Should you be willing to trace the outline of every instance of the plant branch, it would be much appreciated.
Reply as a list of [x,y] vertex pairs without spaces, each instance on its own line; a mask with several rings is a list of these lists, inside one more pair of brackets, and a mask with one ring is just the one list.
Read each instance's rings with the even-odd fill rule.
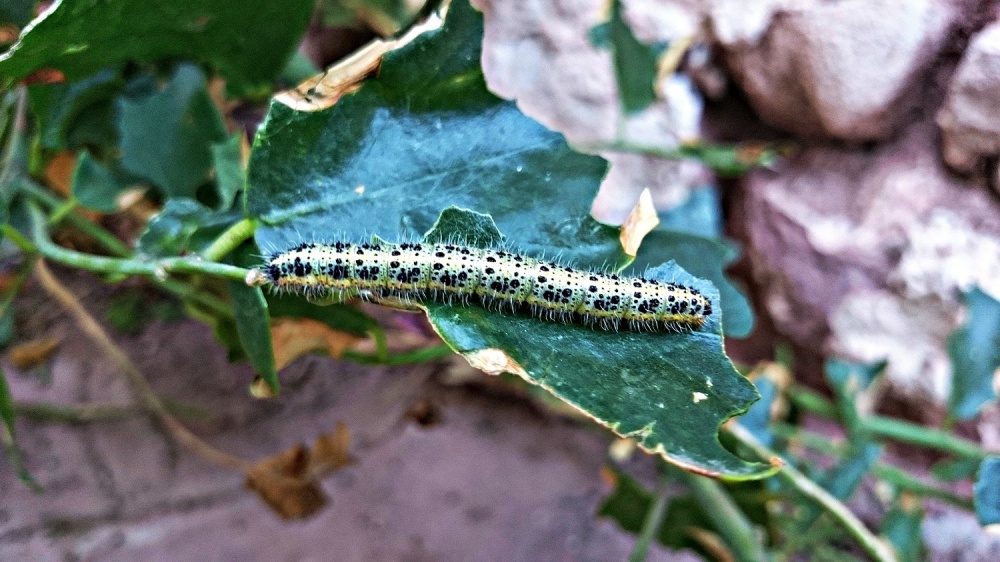
[[365,365],[375,365],[398,366],[432,361],[453,354],[453,350],[445,344],[438,345],[392,355],[383,356],[378,352],[370,354],[366,353],[359,353],[347,349],[340,358]]
[[703,511],[737,559],[741,561],[764,561],[768,559],[767,553],[760,542],[753,526],[718,481],[706,477],[684,472],[683,476],[685,483],[699,503]]
[[[922,481],[901,469],[886,463],[877,462],[872,465],[871,470],[873,475],[897,487],[908,491],[919,496],[935,498],[964,509],[973,510],[972,500],[961,496],[950,491]],[[836,444],[826,437],[788,424],[780,423],[771,426],[775,434],[806,447],[834,457],[840,457],[842,453],[841,447]]]
[[245,218],[232,225],[215,239],[210,245],[201,252],[203,259],[214,262],[218,261],[223,257],[228,254],[245,241],[252,237],[256,228],[256,222],[250,218]]
[[121,368],[131,384],[137,397],[147,411],[154,415],[166,428],[176,441],[201,456],[219,465],[243,471],[247,471],[253,466],[251,462],[218,450],[201,440],[174,418],[135,365],[123,350],[115,344],[99,324],[67,289],[59,283],[43,260],[38,260],[35,267],[36,276],[44,290],[64,307],[69,312],[83,332],[115,363]]
[[669,477],[666,473],[661,476],[661,480],[656,492],[655,500],[646,515],[635,545],[629,557],[629,562],[642,562],[646,559],[650,545],[657,536],[663,522],[668,501]]
[[[847,531],[873,559],[879,562],[894,562],[898,559],[890,546],[870,532],[864,525],[844,504],[802,473],[789,464],[783,464],[776,475],[805,496],[816,502],[844,527]],[[761,458],[768,461],[777,458],[777,454],[762,444],[747,430],[737,423],[732,423],[725,426],[731,435]]]
[[183,257],[165,258],[153,261],[141,261],[137,259],[124,259],[96,256],[63,248],[53,243],[49,238],[46,229],[44,216],[37,206],[29,205],[29,211],[31,215],[33,241],[42,255],[51,260],[80,269],[103,273],[147,276],[162,280],[170,273],[199,273],[218,276],[243,282],[248,270],[235,266],[205,261],[199,258]]
[[[958,456],[976,459],[981,459],[993,454],[978,444],[938,429],[884,416],[868,416],[860,418],[858,430],[872,437],[884,438],[947,452]],[[826,418],[838,419],[839,415],[833,404],[815,392],[802,389],[797,389],[790,393],[790,397],[795,404],[806,410]]]
[[[61,219],[83,232],[95,240],[111,254],[117,257],[129,257],[133,251],[125,244],[111,233],[93,222],[75,213],[69,213]],[[19,191],[50,211],[58,209],[64,204],[63,200],[41,188],[29,181],[24,181],[19,187]]]

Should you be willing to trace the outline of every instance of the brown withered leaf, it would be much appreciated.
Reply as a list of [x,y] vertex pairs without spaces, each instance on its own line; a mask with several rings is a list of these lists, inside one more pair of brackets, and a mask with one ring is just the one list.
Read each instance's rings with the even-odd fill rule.
[[56,192],[67,199],[71,193],[72,179],[76,164],[76,152],[64,151],[56,154],[50,159],[44,169],[43,175],[46,184]]
[[259,461],[247,474],[246,486],[253,490],[267,503],[269,507],[281,517],[287,520],[304,518],[316,513],[326,505],[328,499],[315,478],[309,475],[308,468],[310,453],[304,445],[299,444],[279,454]]
[[285,451],[257,462],[247,473],[246,486],[257,493],[273,511],[286,520],[305,518],[320,511],[329,501],[317,479],[354,462],[349,452],[351,438],[349,429],[344,422],[339,422],[331,432],[319,436],[311,449],[302,444],[298,444]]
[[318,477],[335,471],[356,461],[349,453],[351,438],[350,431],[346,423],[340,421],[332,431],[321,435],[317,438],[312,448],[308,470],[310,474]]
[[19,369],[26,370],[45,363],[56,349],[60,343],[58,339],[49,337],[44,337],[19,344],[13,347],[8,354],[10,360],[13,365]]
[[299,357],[318,350],[325,350],[332,357],[339,358],[343,352],[354,345],[360,338],[351,334],[334,330],[325,324],[316,320],[301,318],[282,318],[274,321],[271,327],[277,369],[280,370]]
[[660,222],[653,202],[650,190],[646,188],[642,192],[636,204],[621,227],[620,236],[620,242],[626,254],[635,257],[642,242],[646,235],[656,227]]

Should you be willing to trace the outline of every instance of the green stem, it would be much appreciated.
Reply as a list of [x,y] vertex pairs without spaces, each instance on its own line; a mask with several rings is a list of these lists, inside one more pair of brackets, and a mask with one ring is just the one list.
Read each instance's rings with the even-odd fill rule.
[[629,557],[629,562],[642,562],[646,559],[650,545],[657,536],[662,525],[668,503],[669,478],[668,474],[664,474],[656,493],[655,501],[647,513],[635,545]]
[[179,257],[165,258],[148,262],[135,259],[122,259],[91,255],[63,248],[53,243],[49,238],[45,226],[45,217],[36,206],[30,205],[29,209],[32,219],[32,230],[34,241],[41,254],[50,260],[77,268],[100,273],[114,273],[126,275],[141,275],[163,280],[169,273],[198,273],[218,276],[243,282],[248,270],[230,265],[204,261],[199,258]]
[[342,358],[348,360],[361,364],[368,365],[377,365],[396,366],[427,362],[451,355],[453,352],[449,346],[444,344],[420,349],[412,351],[388,356],[384,358],[379,357],[379,353],[371,354],[360,353],[348,350],[343,353]]
[[27,107],[26,90],[22,85],[17,89],[13,120],[10,124],[11,130],[0,163],[0,185],[7,185],[14,177],[14,161],[24,140],[24,133]]
[[[879,462],[872,465],[871,471],[876,477],[902,489],[923,497],[930,497],[941,500],[969,511],[973,508],[971,500],[949,491],[931,484],[926,483],[898,468],[888,464]],[[772,425],[771,429],[776,435],[795,442],[803,446],[834,457],[840,457],[843,453],[842,447],[826,437],[788,424],[779,423]]]
[[943,451],[959,456],[977,459],[982,459],[992,454],[976,443],[937,429],[918,425],[900,420],[883,416],[871,416],[862,419],[862,428],[872,435]]
[[9,240],[21,250],[26,253],[35,253],[37,250],[32,242],[9,224],[0,225],[0,233]]
[[687,486],[699,503],[703,512],[709,519],[737,560],[744,561],[763,561],[767,559],[767,554],[759,540],[752,524],[727,493],[719,482],[709,478],[684,472],[683,477]]
[[256,221],[250,218],[245,218],[232,225],[226,230],[207,247],[200,253],[205,260],[215,262],[220,260],[245,241],[249,239],[253,236],[256,226]]
[[[783,464],[776,475],[805,496],[816,502],[834,519],[839,522],[872,558],[878,562],[893,562],[898,560],[891,547],[869,531],[864,525],[844,504],[806,476],[789,464]],[[768,461],[777,458],[777,454],[763,445],[748,431],[738,424],[730,424],[726,426],[730,434],[744,445],[752,450],[761,458]]]
[[[873,437],[885,438],[947,452],[958,456],[979,459],[984,458],[992,453],[974,442],[962,438],[936,428],[927,427],[885,416],[870,416],[859,419],[859,430]],[[797,406],[821,416],[837,420],[839,416],[834,405],[817,393],[796,387],[789,395],[792,400]]]
[[[228,304],[218,298],[200,291],[183,282],[168,279],[163,281],[154,277],[153,282],[162,289],[184,299],[190,300],[225,317],[232,317],[232,311]],[[94,239],[114,256],[124,258],[130,257],[133,253],[131,249],[112,234],[98,225],[78,215],[72,213],[65,216],[64,220]],[[20,187],[20,191],[49,210],[58,209],[62,204],[62,200],[25,180]],[[12,231],[25,240],[18,231]],[[33,244],[30,251],[35,251]]]

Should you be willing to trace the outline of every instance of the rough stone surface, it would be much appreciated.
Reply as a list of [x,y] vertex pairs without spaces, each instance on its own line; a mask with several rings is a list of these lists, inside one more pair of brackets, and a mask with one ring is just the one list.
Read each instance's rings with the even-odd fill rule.
[[887,139],[903,123],[909,120],[912,108],[923,101],[922,81],[926,78],[970,3],[944,0],[885,0],[803,1],[772,0],[752,3],[740,2],[716,2],[709,7],[712,29],[730,72],[763,120],[803,137],[818,137],[857,141]]
[[[610,436],[541,411],[521,396],[436,383],[432,365],[406,369],[367,368],[316,357],[299,360],[281,373],[285,391],[277,400],[257,401],[246,394],[250,373],[245,365],[230,365],[206,327],[192,321],[154,325],[137,338],[118,338],[159,393],[212,414],[210,420],[187,423],[197,434],[219,449],[248,458],[266,457],[330,430],[340,419],[347,422],[354,436],[351,451],[358,462],[322,480],[331,504],[310,520],[283,523],[244,484],[242,475],[214,466],[177,445],[145,417],[72,426],[18,420],[17,430],[30,470],[48,491],[37,496],[20,484],[5,462],[0,462],[0,560],[345,560],[625,560],[635,538],[593,515],[602,496],[609,491],[599,475]],[[120,373],[62,316],[39,304],[36,291],[33,304],[19,308],[29,319],[18,324],[21,338],[56,331],[65,337],[47,378],[3,365],[17,400],[68,403],[91,401],[130,402],[130,393]],[[427,399],[440,408],[442,423],[427,427],[417,425],[402,415],[417,399]],[[649,559],[665,561],[691,558],[656,548]],[[76,285],[78,295],[93,291],[95,285]]]
[[947,163],[958,171],[968,174],[984,168],[984,160],[1000,155],[1000,21],[986,27],[972,39],[950,83],[946,100],[937,117],[942,132],[942,152]]
[[780,331],[803,346],[859,361],[889,360],[888,379],[905,390],[929,395],[942,404],[949,388],[950,366],[943,342],[961,318],[960,293],[975,284],[1000,299],[1000,206],[985,192],[950,176],[938,160],[931,125],[924,122],[896,141],[866,151],[828,147],[806,148],[777,172],[759,171],[750,175],[744,185],[741,220],[745,220],[752,269],[768,311]]

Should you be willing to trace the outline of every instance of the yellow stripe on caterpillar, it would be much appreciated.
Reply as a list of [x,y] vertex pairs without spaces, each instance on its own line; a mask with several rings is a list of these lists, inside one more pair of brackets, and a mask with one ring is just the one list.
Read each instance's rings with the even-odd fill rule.
[[660,330],[692,330],[700,328],[712,313],[712,303],[696,289],[678,284],[578,269],[501,250],[479,248],[447,243],[362,243],[336,242],[331,244],[309,243],[275,254],[261,271],[274,288],[314,297],[332,295],[341,297],[360,296],[396,297],[419,302],[430,300],[447,303],[474,301],[495,309],[526,310],[545,320],[580,322],[603,329]]

